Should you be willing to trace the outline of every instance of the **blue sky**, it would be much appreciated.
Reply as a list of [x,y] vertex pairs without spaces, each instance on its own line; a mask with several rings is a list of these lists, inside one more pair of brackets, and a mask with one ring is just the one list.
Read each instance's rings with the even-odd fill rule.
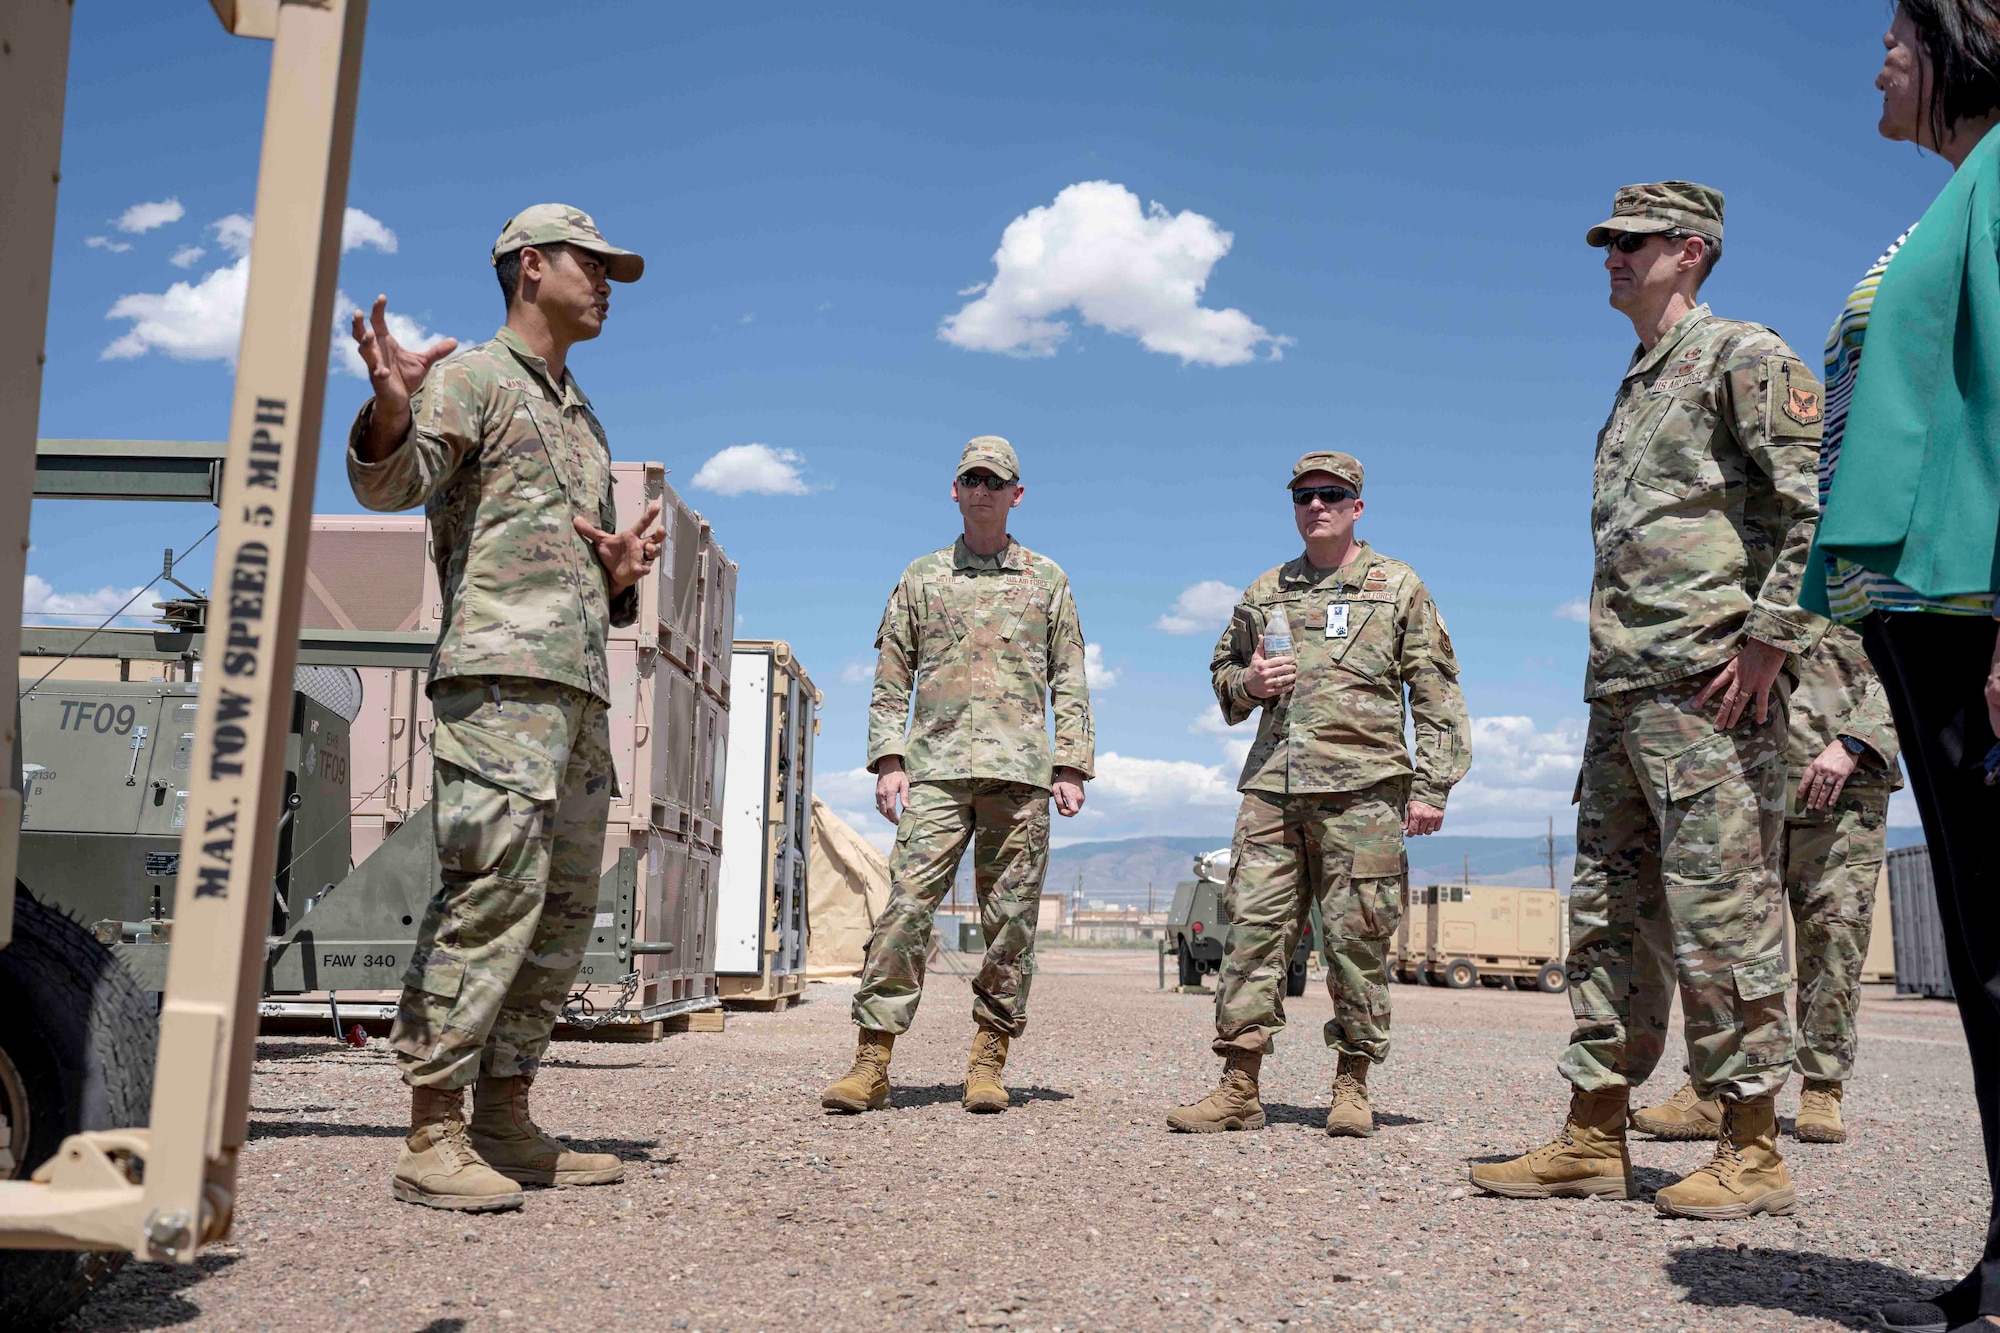
[[[1875,137],[1881,0],[1745,5],[1292,5],[763,7],[754,19],[692,6],[479,6],[476,26],[456,7],[378,3],[371,19],[349,202],[380,226],[351,233],[341,287],[362,301],[380,291],[425,331],[483,339],[501,317],[486,250],[507,216],[533,201],[572,202],[649,262],[643,282],[616,290],[605,336],[571,359],[622,460],[659,459],[741,565],[741,633],[790,639],[826,693],[820,786],[839,809],[858,809],[871,633],[900,567],[955,535],[947,484],[963,440],[990,431],[1017,443],[1030,489],[1014,532],[1067,568],[1109,681],[1096,692],[1102,776],[1069,837],[1227,831],[1240,735],[1217,735],[1205,671],[1215,623],[1198,584],[1240,585],[1298,549],[1282,484],[1295,454],[1328,445],[1356,452],[1369,469],[1363,535],[1423,574],[1450,622],[1476,727],[1474,773],[1452,804],[1446,831],[1512,833],[1565,824],[1581,727],[1582,627],[1562,611],[1589,586],[1588,455],[1633,339],[1582,236],[1623,182],[1685,176],[1727,192],[1728,250],[1705,294],[1721,313],[1771,324],[1813,363],[1845,291],[1943,184],[1943,165]],[[227,37],[201,7],[87,4],[76,15],[41,434],[55,436],[220,439],[230,400],[229,217],[250,212],[269,47]],[[135,584],[211,521],[205,509],[36,505],[30,597],[71,609]],[[797,494],[721,494],[692,482],[718,452],[756,443]],[[318,510],[355,511],[335,449],[367,386],[338,371],[331,382]],[[995,275],[1002,233],[1016,231],[1075,243]],[[1067,336],[1010,344],[1035,317],[1064,321]],[[1029,299],[1039,289],[1079,303],[1052,316]]]

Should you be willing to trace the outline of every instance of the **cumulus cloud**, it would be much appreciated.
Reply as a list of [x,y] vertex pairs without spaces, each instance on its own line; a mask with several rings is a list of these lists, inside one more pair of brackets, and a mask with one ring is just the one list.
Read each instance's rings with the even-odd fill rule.
[[754,495],[804,495],[811,491],[799,473],[804,459],[798,452],[787,449],[775,449],[760,442],[727,447],[711,456],[696,473],[692,482],[694,487],[727,496]]
[[159,201],[138,203],[131,206],[113,224],[121,231],[130,234],[141,234],[178,221],[185,216],[185,209],[176,197]]
[[1574,598],[1560,604],[1550,613],[1556,618],[1581,623],[1589,623],[1589,605],[1585,598]]
[[873,662],[860,659],[849,659],[843,665],[840,677],[842,683],[850,685],[872,684],[875,666]]
[[1190,806],[1235,806],[1239,800],[1233,784],[1220,765],[1205,765],[1190,761],[1137,758],[1106,751],[1095,760],[1095,778],[1088,790],[1088,797],[1130,809],[1172,809]]
[[362,210],[349,205],[344,211],[341,248],[343,253],[366,247],[392,254],[398,251],[398,242],[395,232],[380,221]]
[[85,245],[90,248],[99,249],[112,253],[125,253],[133,248],[131,243],[113,240],[104,236],[91,236],[86,238]]
[[1228,252],[1235,238],[1210,219],[1190,211],[1172,214],[1156,202],[1143,207],[1138,196],[1117,183],[1089,180],[1064,188],[1051,204],[1031,209],[1007,225],[993,259],[996,271],[988,283],[959,292],[977,297],[939,324],[939,337],[961,348],[1023,356],[1051,356],[1071,334],[1071,324],[1055,317],[1071,309],[1086,323],[1138,340],[1147,350],[1178,356],[1182,362],[1224,367],[1251,361],[1261,348],[1274,361],[1293,340],[1269,332],[1240,310],[1204,307],[1200,300],[1215,264]]
[[1212,707],[1199,712],[1189,727],[1190,731],[1212,737],[1220,747],[1233,771],[1239,771],[1247,758],[1256,733],[1257,715],[1253,714],[1243,722],[1232,726],[1223,721],[1219,708]]
[[1087,685],[1092,689],[1109,689],[1117,684],[1119,672],[1105,663],[1101,644],[1091,643],[1085,645],[1085,668]]
[[885,855],[892,851],[896,829],[874,807],[876,777],[862,766],[847,770],[817,771],[814,775],[814,794],[847,824]]
[[1240,588],[1218,580],[1205,580],[1187,586],[1180,594],[1172,610],[1158,618],[1154,623],[1155,628],[1170,634],[1187,635],[1218,632],[1233,610],[1241,595]]
[[1527,834],[1543,830],[1548,816],[1555,815],[1559,827],[1573,819],[1571,800],[1582,756],[1586,722],[1581,718],[1563,719],[1545,731],[1527,716],[1499,715],[1472,719],[1473,765],[1467,777],[1451,792],[1447,812],[1447,833]]
[[[235,259],[195,280],[173,282],[164,293],[133,293],[119,298],[107,313],[107,319],[130,321],[130,327],[102,350],[101,359],[134,359],[155,351],[177,360],[234,363],[241,337],[253,220],[245,214],[229,214],[208,225],[217,246]],[[347,208],[343,231],[343,251],[366,247],[393,254],[398,246],[394,232],[362,210]],[[367,372],[345,329],[354,304],[344,291],[336,295],[332,364],[335,369],[365,380]],[[392,312],[387,319],[392,333],[408,348],[426,348],[442,337],[406,314]],[[202,246],[185,246],[173,253],[168,262],[189,269],[208,253]]]
[[[23,614],[46,617],[60,624],[97,623],[132,599],[141,588],[103,586],[93,590],[70,593],[57,592],[50,583],[34,574],[27,574],[23,586]],[[147,615],[127,615],[119,618],[122,623],[141,623],[148,619]],[[134,607],[150,612],[150,604],[140,603]]]

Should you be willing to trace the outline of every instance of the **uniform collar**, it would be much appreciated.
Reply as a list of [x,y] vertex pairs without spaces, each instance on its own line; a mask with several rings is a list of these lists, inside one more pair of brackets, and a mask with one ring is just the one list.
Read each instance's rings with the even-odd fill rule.
[[1028,568],[1025,549],[1010,536],[1008,546],[1002,551],[990,556],[984,556],[971,552],[962,536],[955,541],[953,551],[953,569],[995,569],[1020,570]]
[[1285,566],[1280,576],[1281,586],[1294,588],[1316,586],[1325,582],[1343,586],[1362,584],[1369,568],[1379,562],[1379,557],[1365,540],[1357,543],[1357,552],[1351,560],[1334,570],[1322,570],[1312,565],[1308,557],[1303,553]]
[[521,337],[509,327],[504,325],[496,332],[495,339],[540,380],[557,402],[566,406],[579,404],[588,407],[589,402],[566,365],[561,385],[557,385],[551,377],[545,360],[531,351]]
[[1627,379],[1650,372],[1657,367],[1680,346],[1698,325],[1713,317],[1710,308],[1704,303],[1699,304],[1678,320],[1648,352],[1642,348],[1636,349],[1625,375]]

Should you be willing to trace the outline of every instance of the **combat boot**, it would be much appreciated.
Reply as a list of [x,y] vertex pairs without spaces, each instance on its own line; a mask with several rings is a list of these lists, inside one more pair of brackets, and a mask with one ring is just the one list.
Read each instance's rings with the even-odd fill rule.
[[575,1152],[537,1126],[530,1117],[528,1103],[531,1078],[482,1076],[475,1087],[473,1116],[469,1130],[474,1147],[498,1172],[522,1185],[557,1186],[599,1185],[618,1182],[624,1175],[622,1160],[612,1154]]
[[1348,1136],[1371,1137],[1374,1129],[1366,1082],[1370,1061],[1363,1056],[1344,1054],[1339,1055],[1336,1075],[1332,1087],[1332,1102],[1325,1124],[1325,1133],[1332,1137]]
[[1724,1120],[1714,1155],[1707,1164],[1684,1179],[1655,1193],[1656,1208],[1664,1215],[1709,1220],[1741,1219],[1762,1212],[1780,1216],[1793,1212],[1796,1197],[1786,1168],[1776,1149],[1775,1095],[1768,1095],[1724,1104]]
[[1800,1107],[1794,1123],[1794,1136],[1802,1142],[1829,1144],[1845,1142],[1847,1137],[1842,1114],[1843,1085],[1838,1082],[1808,1079],[1803,1088]]
[[1266,1115],[1259,1101],[1258,1086],[1262,1054],[1238,1052],[1228,1055],[1221,1081],[1216,1090],[1195,1105],[1173,1109],[1166,1117],[1169,1128],[1176,1131],[1197,1133],[1242,1130],[1262,1130],[1266,1124]]
[[1718,1138],[1722,1117],[1721,1104],[1714,1099],[1700,1099],[1689,1081],[1662,1105],[1638,1109],[1632,1113],[1632,1125],[1640,1131],[1664,1140],[1712,1140]]
[[821,1106],[829,1112],[856,1113],[887,1108],[890,1098],[888,1071],[895,1038],[894,1034],[860,1027],[853,1065],[846,1075],[828,1087],[822,1095]]
[[1597,1195],[1637,1196],[1626,1138],[1629,1087],[1623,1086],[1591,1092],[1573,1088],[1569,1114],[1556,1139],[1518,1158],[1503,1162],[1474,1164],[1469,1171],[1472,1184],[1488,1192],[1510,1198],[1578,1197]]
[[461,1089],[412,1088],[412,1131],[400,1151],[392,1175],[392,1191],[395,1199],[428,1207],[474,1212],[522,1208],[524,1197],[517,1183],[495,1171],[472,1146],[463,1117]]
[[963,1099],[964,1109],[974,1113],[993,1113],[1007,1110],[1011,1099],[1001,1079],[1008,1052],[1010,1039],[1007,1035],[981,1025],[976,1030],[968,1066]]

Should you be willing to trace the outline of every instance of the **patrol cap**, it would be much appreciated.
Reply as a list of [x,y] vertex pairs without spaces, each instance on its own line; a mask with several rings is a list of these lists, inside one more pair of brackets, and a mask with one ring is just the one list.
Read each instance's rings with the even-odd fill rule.
[[1624,186],[1615,193],[1612,217],[1586,231],[1587,245],[1600,248],[1608,245],[1612,232],[1657,233],[1677,229],[1698,233],[1719,242],[1723,239],[1724,195],[1709,187],[1684,180]]
[[1335,451],[1314,451],[1302,455],[1294,464],[1288,486],[1295,484],[1300,477],[1315,471],[1326,472],[1349,484],[1359,494],[1363,484],[1363,467],[1353,455]]
[[590,215],[564,204],[538,204],[524,210],[506,222],[492,248],[492,258],[496,263],[502,255],[530,246],[567,243],[605,258],[608,276],[616,282],[635,282],[642,276],[645,261],[639,254],[607,244]]
[[1005,438],[984,434],[969,441],[962,452],[958,470],[962,473],[976,466],[983,466],[1001,478],[1012,481],[1018,481],[1020,474],[1017,456],[1011,445]]

